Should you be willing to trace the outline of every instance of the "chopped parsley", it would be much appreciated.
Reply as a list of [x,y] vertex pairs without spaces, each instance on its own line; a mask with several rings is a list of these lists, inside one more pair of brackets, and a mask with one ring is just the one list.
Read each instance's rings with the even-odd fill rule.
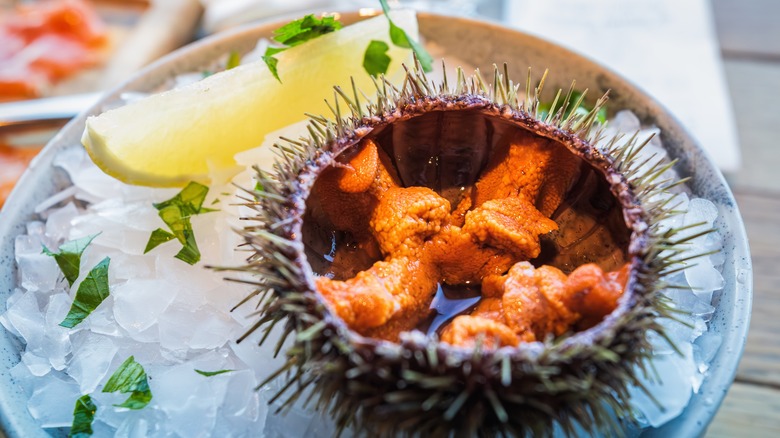
[[58,252],[53,252],[44,245],[42,253],[53,257],[71,287],[78,277],[80,272],[80,266],[81,256],[87,247],[98,234],[63,243],[59,248]]
[[101,392],[108,393],[118,392],[131,394],[124,403],[113,406],[136,410],[141,409],[147,405],[152,399],[152,394],[148,384],[148,380],[145,371],[141,365],[135,361],[133,356],[130,356],[112,375]]
[[369,44],[364,55],[363,66],[367,73],[373,76],[378,76],[387,72],[391,59],[387,54],[389,47],[387,43],[379,40],[372,40]]
[[281,82],[278,72],[278,59],[273,56],[289,48],[342,28],[342,24],[332,16],[325,16],[320,19],[316,18],[312,13],[302,18],[291,22],[274,31],[273,40],[285,46],[283,47],[269,47],[266,51],[262,58],[276,79]]
[[[390,29],[389,30],[390,37],[393,44],[399,47],[412,49],[424,71],[427,72],[432,72],[432,64],[433,60],[431,56],[423,46],[418,42],[409,37],[407,33],[401,28],[396,25],[390,18],[389,13],[390,9],[386,0],[380,0],[380,3],[383,10],[384,14],[388,21]],[[367,49],[366,56],[369,54]]]
[[197,369],[193,370],[197,373],[206,377],[210,377],[226,373],[236,371],[231,369],[226,369],[214,371],[205,371]]
[[84,279],[79,286],[75,295],[74,300],[68,313],[63,321],[58,325],[68,328],[72,328],[79,324],[109,296],[108,269],[109,268],[110,258],[106,257],[93,268]]
[[175,257],[189,264],[193,265],[199,261],[201,255],[196,242],[190,218],[194,215],[211,212],[216,210],[202,207],[203,203],[208,192],[208,187],[195,182],[190,182],[184,189],[171,199],[163,202],[154,204],[159,216],[168,227],[170,231],[159,228],[153,231],[143,253],[147,253],[161,244],[174,239],[178,240],[183,247]]
[[73,438],[82,438],[91,436],[93,432],[92,425],[97,408],[89,395],[84,395],[76,400],[76,401],[73,413],[73,420],[69,436]]

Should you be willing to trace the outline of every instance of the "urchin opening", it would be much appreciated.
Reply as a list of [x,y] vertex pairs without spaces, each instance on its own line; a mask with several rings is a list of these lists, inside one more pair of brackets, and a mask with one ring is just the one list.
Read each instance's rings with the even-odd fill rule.
[[591,327],[614,309],[628,279],[628,246],[631,235],[620,206],[602,170],[565,141],[544,137],[516,120],[479,108],[431,111],[392,121],[375,123],[370,132],[356,144],[337,154],[336,164],[321,171],[308,195],[302,231],[308,263],[317,275],[316,288],[334,314],[361,335],[395,341],[403,331],[418,330],[438,335],[449,344],[493,348],[559,336]]

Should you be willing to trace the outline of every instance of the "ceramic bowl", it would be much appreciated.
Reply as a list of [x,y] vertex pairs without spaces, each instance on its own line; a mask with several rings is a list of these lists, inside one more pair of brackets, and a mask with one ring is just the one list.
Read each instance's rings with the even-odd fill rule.
[[[696,196],[706,198],[715,203],[720,213],[717,225],[724,238],[725,265],[723,269],[725,288],[713,298],[716,309],[708,328],[722,336],[722,344],[701,387],[681,416],[659,428],[645,431],[646,436],[698,436],[704,433],[732,382],[744,347],[750,317],[752,284],[751,263],[744,226],[733,196],[722,175],[703,151],[670,113],[639,89],[608,69],[570,51],[538,38],[491,23],[419,13],[420,31],[427,44],[448,55],[465,60],[484,71],[491,71],[494,63],[508,63],[512,77],[523,77],[529,65],[536,73],[551,69],[547,87],[567,87],[573,78],[579,87],[588,88],[597,95],[610,90],[610,107],[630,109],[645,123],[660,127],[662,141],[671,156],[680,159],[676,169],[683,176],[691,176],[690,187]],[[58,150],[79,143],[86,117],[99,113],[125,91],[152,91],[177,74],[198,70],[231,50],[250,50],[260,37],[269,37],[272,31],[287,21],[280,19],[210,37],[177,51],[149,66],[125,83],[108,93],[94,106],[73,120],[54,137],[25,173],[0,214],[0,302],[4,302],[14,289],[17,280],[14,256],[14,238],[25,231],[25,224],[35,217],[34,208],[42,201],[69,184],[65,175],[53,168],[52,161]],[[48,436],[34,422],[26,408],[26,395],[10,376],[8,370],[20,361],[20,342],[0,326],[0,428],[10,438]],[[343,22],[351,22],[360,18],[356,13],[342,15]]]

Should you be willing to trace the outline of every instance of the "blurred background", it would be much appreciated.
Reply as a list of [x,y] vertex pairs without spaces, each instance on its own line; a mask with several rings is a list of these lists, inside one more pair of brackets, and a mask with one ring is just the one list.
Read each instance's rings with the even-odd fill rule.
[[[780,1],[767,0],[558,0],[554,2],[522,0],[390,0],[390,5],[406,5],[417,9],[489,20],[543,37],[581,53],[605,65],[646,90],[674,113],[707,151],[726,176],[739,203],[750,240],[754,271],[754,308],[748,343],[735,382],[706,436],[780,436],[780,341],[775,334],[780,332],[780,271],[772,265],[780,258],[780,150],[777,146],[780,133]],[[303,13],[379,7],[376,0],[54,0],[40,1],[0,0],[0,206],[31,159],[70,117],[89,106],[104,91],[110,89],[153,60],[189,42],[235,26],[285,15],[292,17]]]

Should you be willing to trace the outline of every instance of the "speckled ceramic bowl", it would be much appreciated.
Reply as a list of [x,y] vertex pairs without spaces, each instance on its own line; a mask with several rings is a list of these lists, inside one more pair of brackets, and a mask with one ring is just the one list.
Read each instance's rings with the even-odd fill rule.
[[[751,263],[744,226],[734,199],[722,175],[676,120],[660,105],[637,88],[609,70],[585,58],[546,41],[493,24],[420,13],[419,20],[421,33],[428,44],[445,55],[465,60],[484,71],[491,71],[493,63],[509,62],[511,76],[523,77],[528,66],[539,72],[549,67],[548,88],[567,87],[572,78],[576,78],[578,86],[586,87],[598,94],[611,90],[610,108],[630,109],[646,124],[654,124],[662,130],[661,138],[670,155],[680,159],[677,171],[683,176],[692,176],[689,186],[696,196],[707,198],[717,205],[720,215],[717,225],[723,236],[726,262],[723,270],[726,286],[714,297],[715,313],[708,327],[722,336],[722,344],[701,387],[681,416],[658,429],[645,431],[646,436],[700,436],[715,414],[734,377],[744,346],[750,318],[752,285]],[[262,37],[269,37],[272,31],[288,20],[279,20],[253,27],[240,29],[206,39],[173,53],[145,69],[129,81],[105,95],[101,101],[67,125],[32,163],[0,214],[0,301],[5,301],[16,285],[16,269],[14,257],[14,238],[25,231],[25,224],[34,218],[34,206],[68,184],[66,177],[51,165],[57,151],[79,142],[86,117],[98,113],[123,92],[153,90],[177,74],[198,70],[231,50],[248,50]],[[46,436],[45,432],[36,425],[26,409],[26,396],[9,375],[9,369],[20,361],[20,342],[0,326],[0,428],[10,438]],[[359,19],[358,14],[345,14],[342,18],[346,23]]]

